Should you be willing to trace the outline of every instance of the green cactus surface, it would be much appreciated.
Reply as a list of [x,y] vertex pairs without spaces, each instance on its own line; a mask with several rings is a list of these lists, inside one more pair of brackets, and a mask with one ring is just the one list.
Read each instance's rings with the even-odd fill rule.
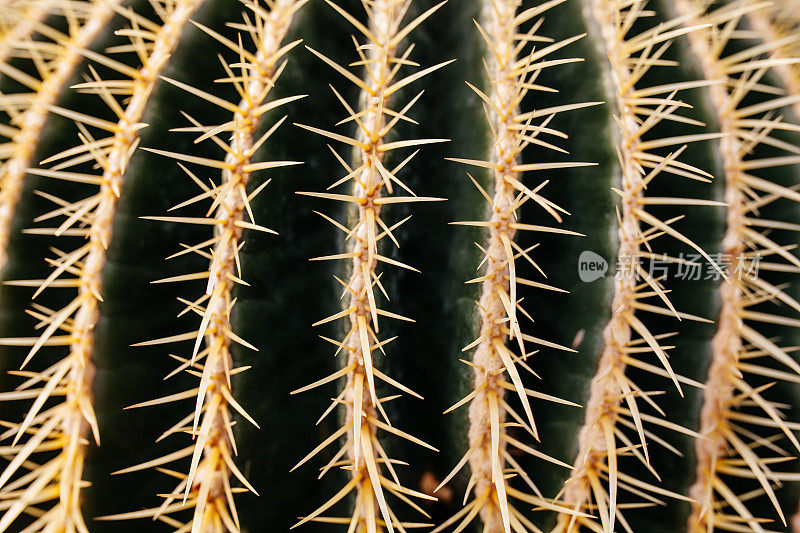
[[278,531],[552,533],[800,533],[800,1],[792,0],[0,0],[0,323],[0,533],[254,533]]

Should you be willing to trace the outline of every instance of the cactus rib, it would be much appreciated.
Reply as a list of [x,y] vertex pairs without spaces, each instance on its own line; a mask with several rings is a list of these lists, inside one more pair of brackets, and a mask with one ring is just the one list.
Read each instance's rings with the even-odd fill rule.
[[[644,311],[675,316],[679,319],[708,320],[678,312],[666,296],[661,279],[655,279],[640,263],[651,255],[649,248],[655,238],[666,234],[692,247],[721,272],[720,267],[696,244],[672,226],[679,218],[663,221],[644,210],[649,205],[678,203],[708,205],[706,201],[684,199],[645,197],[645,189],[654,178],[664,174],[681,174],[689,178],[708,181],[708,173],[676,161],[687,143],[712,138],[717,134],[701,134],[650,140],[642,137],[662,120],[688,121],[675,113],[684,104],[675,98],[678,89],[708,85],[705,81],[679,83],[643,88],[640,80],[653,65],[665,64],[660,60],[673,38],[694,31],[693,27],[680,27],[684,20],[677,18],[631,36],[631,29],[645,13],[645,1],[598,0],[592,4],[592,15],[596,21],[611,64],[620,135],[618,154],[622,171],[622,183],[617,193],[623,202],[617,213],[619,243],[618,264],[624,266],[615,279],[611,318],[603,333],[602,353],[586,409],[585,422],[579,436],[579,449],[575,463],[576,472],[563,489],[564,504],[576,510],[593,511],[594,517],[590,518],[560,513],[556,531],[563,533],[577,531],[581,525],[608,533],[614,531],[616,522],[630,530],[617,502],[620,489],[635,495],[660,495],[686,500],[686,496],[672,492],[626,474],[618,465],[622,450],[627,450],[658,479],[658,475],[650,463],[647,445],[649,431],[643,426],[645,422],[690,435],[694,432],[661,418],[641,411],[639,398],[654,406],[647,392],[642,390],[625,373],[626,366],[631,365],[671,379],[680,392],[682,383],[692,383],[673,370],[659,339],[638,316]],[[635,358],[643,347],[656,355],[663,368],[643,364]],[[625,432],[625,427],[635,429],[641,451]],[[685,145],[664,156],[657,154],[658,148]],[[659,300],[663,307],[642,301],[648,296]]]
[[727,226],[722,252],[732,279],[720,287],[721,309],[717,332],[712,342],[712,360],[704,393],[700,432],[704,437],[696,441],[697,475],[690,493],[694,500],[688,530],[694,532],[709,532],[731,525],[731,513],[758,533],[764,531],[758,519],[752,515],[725,477],[755,478],[772,502],[784,526],[786,520],[776,498],[771,480],[780,479],[783,474],[773,470],[768,459],[760,457],[758,439],[746,428],[747,422],[732,416],[750,401],[756,403],[772,426],[784,433],[794,448],[800,451],[800,445],[775,404],[767,400],[766,388],[749,385],[748,375],[768,375],[780,379],[769,367],[751,357],[758,351],[772,357],[793,372],[800,373],[800,368],[787,352],[758,332],[760,322],[800,323],[795,319],[748,310],[766,300],[791,298],[779,288],[770,285],[754,270],[761,255],[775,255],[798,267],[800,262],[768,237],[769,228],[781,227],[780,221],[764,220],[759,211],[781,197],[798,202],[800,194],[755,175],[762,168],[770,168],[799,161],[796,154],[767,160],[752,157],[753,150],[761,144],[787,149],[794,154],[800,151],[771,136],[772,132],[794,127],[773,116],[773,111],[785,103],[785,98],[769,98],[765,102],[745,107],[742,102],[770,69],[786,63],[780,58],[761,59],[786,44],[786,40],[766,41],[732,54],[724,52],[730,38],[724,27],[736,27],[743,16],[754,12],[762,6],[741,1],[702,15],[697,14],[703,3],[690,0],[676,0],[676,10],[686,16],[689,24],[711,24],[687,36],[707,79],[725,80],[724,84],[712,85],[707,89],[722,132],[719,150],[723,160],[726,184]]
[[[57,457],[15,481],[13,485],[28,486],[4,516],[0,530],[5,530],[14,518],[37,501],[59,498],[60,504],[37,519],[33,531],[49,531],[54,528],[73,528],[87,533],[79,507],[82,470],[87,446],[86,435],[90,429],[95,441],[99,443],[99,430],[92,403],[94,330],[99,316],[99,303],[102,299],[102,270],[111,236],[113,221],[127,163],[138,143],[139,121],[161,70],[175,46],[190,15],[201,0],[170,0],[163,7],[167,18],[155,36],[152,51],[139,71],[85,49],[81,51],[84,55],[135,79],[127,108],[123,110],[94,71],[95,81],[90,83],[91,90],[99,90],[105,101],[119,117],[119,123],[113,123],[61,108],[49,107],[55,112],[76,120],[80,129],[82,146],[76,151],[88,153],[104,171],[102,176],[80,175],[60,170],[31,170],[40,175],[98,185],[99,193],[74,203],[54,199],[61,207],[43,218],[65,215],[67,220],[52,232],[56,235],[84,235],[89,241],[70,253],[58,252],[58,258],[51,260],[54,270],[46,280],[37,280],[35,296],[49,286],[77,287],[79,294],[60,310],[49,310],[36,305],[31,313],[46,326],[40,337],[32,339],[4,339],[5,344],[32,345],[23,366],[45,345],[69,346],[69,353],[62,361],[20,385],[21,391],[41,382],[42,389],[23,423],[12,428],[17,440],[26,432],[32,435],[20,448],[0,479],[3,486],[33,451],[61,450]],[[94,126],[114,134],[111,140],[95,141],[85,126]],[[41,412],[46,399],[53,393],[66,395],[65,402]],[[84,159],[72,149],[53,157],[74,157],[58,167],[81,163]],[[133,37],[134,44],[144,51],[144,37]],[[123,11],[136,26],[138,19],[132,12]],[[76,277],[57,280],[65,272]],[[76,223],[89,227],[71,229]],[[111,2],[97,8],[115,7]],[[54,335],[59,330],[65,331],[65,335]]]
[[[97,439],[97,429],[91,405],[91,371],[80,352],[71,351],[69,355],[51,367],[20,385],[15,392],[4,395],[9,399],[34,399],[33,404],[22,423],[12,425],[2,438],[14,436],[13,459],[0,478],[1,493],[11,496],[10,504],[0,520],[0,531],[6,531],[22,513],[33,514],[33,505],[56,499],[60,502],[46,512],[38,511],[39,517],[29,531],[38,531],[56,527],[69,528],[86,531],[79,505],[85,445],[83,441],[88,425]],[[48,63],[39,63],[38,69],[42,79],[35,87],[28,109],[16,117],[20,128],[12,138],[14,152],[4,166],[0,199],[0,239],[5,250],[14,209],[21,193],[23,179],[50,107],[81,59],[80,49],[92,43],[114,13],[108,2],[93,2],[64,7],[69,29],[66,35],[38,21],[44,14],[44,3],[33,4],[39,11],[25,15],[33,18],[25,22],[63,47]],[[41,339],[5,339],[0,342],[15,345],[33,345],[25,364],[42,344],[52,344],[53,337],[47,338],[59,325],[60,316],[48,316],[47,310],[35,306],[31,314],[48,326]],[[26,461],[33,452],[61,449],[60,453],[45,465],[37,467]],[[38,49],[38,43],[25,38],[18,25],[13,32],[19,41],[14,44],[30,53]],[[56,408],[41,411],[48,399],[65,396],[64,403]],[[31,473],[10,481],[19,467],[29,469]],[[11,77],[22,78],[22,72],[8,72]],[[31,436],[22,444],[16,445],[24,434]],[[46,57],[48,52],[44,49],[39,52]],[[59,343],[68,344],[68,338]]]
[[[355,506],[352,517],[343,519],[352,528],[374,532],[383,527],[392,533],[396,527],[403,532],[404,526],[387,504],[386,494],[390,493],[425,514],[408,496],[436,500],[431,496],[403,487],[378,437],[378,429],[426,447],[435,448],[391,426],[382,404],[384,400],[377,396],[376,380],[380,380],[413,395],[420,397],[376,368],[372,352],[383,348],[390,340],[378,341],[378,317],[411,320],[378,307],[374,287],[386,292],[375,269],[381,263],[414,270],[410,266],[379,253],[378,243],[386,237],[398,244],[392,231],[404,221],[389,227],[381,218],[382,207],[387,204],[442,200],[416,196],[396,175],[405,162],[392,169],[387,168],[385,155],[391,151],[447,141],[443,139],[416,139],[387,142],[386,137],[400,120],[408,120],[407,114],[421,94],[399,111],[391,109],[397,91],[449,63],[445,62],[400,77],[402,68],[418,66],[409,57],[414,45],[407,46],[404,53],[398,56],[398,49],[412,31],[444,4],[437,4],[402,27],[402,23],[412,0],[375,0],[364,5],[371,24],[366,26],[333,2],[327,2],[368,40],[368,45],[356,47],[366,74],[362,78],[313,49],[312,53],[361,89],[362,108],[356,111],[333,89],[348,114],[347,121],[354,121],[358,129],[358,137],[352,138],[310,126],[299,126],[354,148],[358,167],[354,169],[336,154],[348,174],[332,186],[352,182],[351,194],[300,193],[345,202],[357,209],[357,223],[350,229],[327,217],[352,240],[350,252],[316,259],[344,259],[352,262],[349,282],[341,282],[349,299],[347,309],[321,320],[318,324],[341,318],[349,321],[349,330],[343,341],[334,343],[347,355],[347,363],[340,371],[311,385],[303,390],[346,376],[345,388],[333,404],[344,403],[346,412],[346,423],[297,465],[302,464],[336,439],[346,435],[346,442],[322,473],[346,455],[345,463],[352,471],[352,478],[341,491],[296,525],[313,520],[325,520],[321,514],[349,493],[355,491]],[[396,186],[406,190],[410,196],[393,195]],[[383,467],[390,473],[392,480],[380,472]]]
[[[467,490],[474,489],[474,499],[434,531],[438,532],[457,522],[456,532],[463,530],[480,514],[486,532],[534,529],[528,520],[509,503],[509,497],[547,509],[570,512],[546,499],[508,450],[507,446],[565,468],[569,465],[538,451],[507,434],[505,421],[507,413],[535,439],[539,437],[528,397],[563,403],[571,403],[524,388],[519,369],[528,369],[525,342],[565,351],[575,350],[522,333],[517,313],[527,315],[517,297],[517,283],[553,291],[562,289],[521,277],[515,260],[522,257],[535,269],[540,269],[529,254],[531,249],[523,250],[514,238],[518,230],[574,236],[578,233],[556,227],[518,223],[518,209],[530,199],[560,224],[566,211],[540,194],[548,180],[531,189],[523,183],[522,173],[550,169],[588,166],[592,163],[562,162],[523,164],[520,155],[527,146],[533,145],[564,153],[562,149],[541,138],[547,135],[562,137],[566,135],[548,125],[557,114],[582,108],[596,103],[581,103],[523,113],[518,107],[529,92],[554,90],[535,83],[542,70],[581,60],[573,58],[548,60],[548,56],[579,39],[580,35],[523,53],[530,43],[552,41],[537,34],[544,12],[560,4],[562,0],[550,1],[519,11],[520,0],[487,0],[484,4],[484,25],[476,23],[489,51],[486,61],[490,89],[487,94],[469,83],[470,88],[485,102],[492,137],[490,161],[452,158],[457,162],[491,170],[493,198],[470,176],[471,180],[489,204],[489,222],[459,222],[489,228],[488,242],[483,250],[486,264],[484,275],[468,283],[482,282],[482,292],[478,306],[481,321],[479,337],[464,349],[476,348],[470,365],[474,373],[474,389],[451,409],[470,402],[469,448],[456,467],[445,479],[444,484],[468,462],[472,471]],[[528,483],[533,494],[527,494],[510,486],[506,478],[506,465]],[[524,410],[525,417],[516,412],[504,398],[506,389],[517,392]],[[507,340],[515,340],[520,349],[519,357],[505,344]],[[538,18],[528,30],[521,34],[520,26]]]
[[[253,172],[294,164],[288,161],[260,163],[251,162],[253,154],[275,131],[285,118],[279,121],[258,139],[256,135],[266,113],[299,97],[272,99],[270,93],[287,63],[278,61],[300,41],[282,45],[297,10],[305,4],[305,0],[276,0],[263,7],[256,1],[242,0],[254,19],[245,16],[241,28],[251,36],[256,48],[254,52],[199,24],[210,36],[234,50],[241,63],[233,66],[222,63],[229,77],[223,81],[233,84],[242,98],[239,103],[232,103],[170,78],[165,80],[212,104],[233,112],[232,120],[218,126],[202,126],[192,119],[193,127],[180,129],[201,133],[198,140],[211,139],[225,151],[223,160],[200,160],[191,156],[157,150],[152,151],[181,161],[199,163],[212,169],[222,169],[221,185],[211,188],[190,174],[202,190],[201,194],[177,206],[182,207],[207,199],[213,200],[208,216],[216,209],[216,217],[206,219],[214,229],[214,237],[196,246],[186,248],[172,257],[194,252],[211,259],[204,295],[192,302],[181,299],[187,310],[202,316],[200,327],[189,336],[196,341],[191,358],[181,360],[182,364],[171,375],[183,370],[201,376],[200,387],[133,406],[152,406],[179,400],[194,399],[197,406],[192,413],[162,436],[189,431],[197,437],[193,446],[148,463],[144,466],[158,466],[191,455],[189,475],[181,475],[180,483],[158,508],[111,517],[119,519],[149,516],[162,518],[171,512],[194,508],[193,518],[186,523],[175,520],[174,528],[195,533],[223,530],[239,533],[240,524],[233,497],[239,490],[229,483],[233,475],[250,491],[256,492],[234,463],[236,449],[232,428],[232,409],[257,426],[236,400],[231,389],[231,376],[245,369],[234,368],[230,348],[233,343],[256,349],[234,333],[229,316],[236,301],[232,294],[236,284],[243,284],[239,256],[244,230],[273,232],[256,224],[252,217],[251,201],[264,187],[248,193],[246,189]],[[151,219],[187,223],[203,223],[199,220],[182,217],[146,217]],[[230,144],[224,143],[217,135],[232,131]],[[183,492],[184,504],[173,505]],[[242,70],[239,78],[232,74],[237,66]],[[180,279],[198,279],[194,274]],[[138,471],[143,465],[124,470]],[[204,338],[206,349],[199,350]]]

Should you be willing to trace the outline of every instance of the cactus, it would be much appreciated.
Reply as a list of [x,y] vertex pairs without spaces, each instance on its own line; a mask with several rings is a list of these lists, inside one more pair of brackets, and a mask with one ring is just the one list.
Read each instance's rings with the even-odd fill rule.
[[540,532],[799,531],[800,378],[797,232],[800,228],[800,8],[794,0],[361,0],[8,0],[0,6],[0,89],[2,149],[0,171],[0,533],[166,531],[197,533],[283,530]]

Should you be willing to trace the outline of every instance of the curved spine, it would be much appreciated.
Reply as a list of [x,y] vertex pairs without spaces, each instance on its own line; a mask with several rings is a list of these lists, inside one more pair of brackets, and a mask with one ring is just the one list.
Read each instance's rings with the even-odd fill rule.
[[[71,529],[87,532],[79,507],[82,470],[87,446],[86,437],[90,430],[95,441],[99,444],[99,431],[92,404],[94,329],[99,317],[99,306],[102,299],[102,271],[127,163],[138,144],[141,117],[158,78],[190,17],[203,0],[168,0],[156,10],[166,17],[161,27],[128,11],[122,11],[135,25],[147,24],[154,30],[150,55],[146,52],[144,32],[133,32],[133,39],[145,64],[137,70],[88,50],[81,51],[84,55],[133,78],[128,93],[130,101],[124,110],[110,93],[107,85],[92,71],[96,81],[77,86],[100,94],[120,119],[114,123],[65,109],[50,107],[53,111],[76,120],[81,130],[82,145],[49,159],[71,158],[57,166],[59,170],[31,169],[30,173],[60,179],[98,185],[99,193],[72,204],[53,198],[61,207],[39,219],[66,216],[66,221],[57,228],[44,231],[57,235],[83,236],[89,241],[70,253],[58,252],[58,258],[50,261],[55,269],[47,279],[21,282],[38,286],[33,298],[48,286],[77,287],[78,295],[62,308],[54,311],[35,305],[31,313],[47,327],[39,338],[3,339],[4,344],[33,345],[22,367],[44,346],[69,346],[69,353],[61,361],[22,384],[18,389],[21,398],[36,390],[37,396],[24,421],[10,430],[18,440],[25,434],[31,435],[18,449],[8,468],[3,473],[0,484],[4,484],[37,451],[60,450],[56,458],[40,466],[33,465],[31,473],[8,484],[21,494],[3,517],[1,531],[33,503],[58,497],[60,503],[37,518],[30,531],[45,531]],[[104,170],[101,176],[65,172],[59,169],[87,161],[87,156]],[[114,134],[97,142],[85,126],[95,127]],[[49,396],[65,395],[64,401],[51,409],[41,410]],[[65,272],[76,277],[58,279]],[[71,228],[78,223],[89,227]],[[59,329],[67,334],[54,335]],[[42,389],[30,389],[35,385],[41,385]]]
[[[562,497],[565,506],[595,515],[590,517],[559,513],[556,531],[563,533],[579,531],[582,526],[607,533],[613,532],[617,524],[630,531],[617,501],[620,489],[636,495],[651,493],[687,501],[687,497],[625,474],[618,466],[622,451],[628,451],[659,480],[658,475],[651,465],[647,448],[649,432],[643,422],[696,436],[694,432],[663,419],[640,411],[640,398],[657,409],[646,391],[642,391],[624,372],[628,365],[669,378],[681,392],[681,384],[700,385],[679,375],[671,368],[665,349],[640,317],[643,311],[672,315],[679,319],[708,320],[678,312],[666,296],[661,278],[654,278],[642,265],[652,254],[650,244],[655,238],[666,234],[692,247],[722,274],[720,267],[698,246],[671,226],[677,219],[662,221],[645,211],[647,205],[720,205],[704,200],[646,197],[645,187],[660,174],[671,174],[708,182],[711,175],[676,160],[685,146],[662,156],[657,149],[718,137],[718,134],[702,134],[647,140],[645,133],[664,119],[700,125],[675,113],[686,104],[674,98],[680,89],[708,85],[705,81],[679,83],[647,88],[639,87],[641,78],[652,66],[664,64],[660,59],[674,37],[693,31],[694,27],[682,28],[683,19],[679,18],[658,25],[637,35],[627,35],[644,13],[645,0],[592,0],[591,13],[610,62],[619,131],[618,154],[622,171],[620,188],[614,191],[622,198],[617,213],[619,224],[618,272],[614,282],[611,318],[603,333],[603,347],[586,408],[585,423],[579,434],[579,449],[575,463],[576,473],[567,481]],[[649,351],[655,354],[663,368],[638,361],[636,354]],[[646,292],[665,306],[645,303]],[[626,434],[626,428],[634,434],[633,439]],[[633,440],[641,442],[641,452]]]
[[[388,142],[384,139],[400,120],[408,120],[407,114],[419,95],[399,111],[393,109],[395,92],[450,62],[443,63],[399,77],[400,69],[419,66],[408,58],[414,45],[407,46],[402,54],[398,50],[411,32],[443,4],[438,4],[402,27],[402,23],[412,0],[377,0],[363,3],[369,19],[367,27],[332,1],[325,1],[351,23],[369,43],[357,48],[365,74],[360,77],[314,50],[309,50],[361,89],[360,106],[354,109],[333,89],[348,114],[347,121],[354,121],[359,131],[355,139],[310,126],[299,126],[352,147],[354,151],[355,169],[336,153],[347,175],[330,187],[345,183],[351,185],[350,194],[300,193],[349,203],[357,213],[355,225],[350,229],[327,217],[351,241],[350,252],[316,259],[343,259],[351,263],[350,279],[342,284],[349,299],[345,310],[316,323],[323,323],[341,318],[347,321],[349,330],[342,342],[333,342],[347,355],[347,362],[341,370],[295,392],[299,392],[346,376],[344,389],[333,404],[343,403],[345,407],[345,424],[299,463],[296,468],[337,439],[346,436],[346,441],[331,463],[323,469],[323,474],[342,458],[352,477],[343,489],[295,526],[314,520],[336,520],[349,525],[351,531],[404,530],[404,523],[399,521],[387,503],[386,494],[391,493],[425,514],[408,496],[435,500],[435,498],[402,486],[378,436],[379,429],[435,450],[433,447],[391,426],[376,390],[376,379],[422,398],[375,368],[372,352],[383,348],[390,340],[378,340],[378,316],[404,320],[410,319],[378,308],[375,287],[384,292],[377,266],[382,263],[415,270],[409,266],[379,253],[378,242],[386,237],[397,243],[392,231],[404,221],[389,227],[381,218],[382,206],[393,203],[442,200],[415,196],[395,174],[406,162],[393,169],[387,168],[385,155],[390,151],[446,141],[442,139],[417,139]],[[355,492],[355,506],[352,517],[328,519],[320,515],[350,492]],[[392,195],[397,187],[404,189],[410,196]],[[390,473],[391,480],[380,471],[385,468]]]
[[[220,531],[238,533],[241,528],[233,497],[240,489],[230,486],[234,476],[250,491],[257,493],[234,463],[236,451],[232,428],[233,410],[258,427],[235,398],[231,386],[231,377],[241,371],[235,367],[229,348],[235,343],[250,349],[256,349],[236,334],[229,318],[236,299],[232,296],[236,284],[243,284],[239,255],[244,230],[274,232],[256,224],[252,217],[251,201],[264,187],[248,192],[247,187],[254,172],[298,163],[289,161],[252,162],[253,155],[285,119],[280,120],[258,139],[256,135],[267,112],[302,96],[272,99],[270,94],[286,64],[279,60],[300,41],[282,45],[296,13],[307,0],[271,0],[265,9],[256,1],[242,0],[244,7],[251,12],[236,26],[252,37],[256,48],[255,53],[198,23],[201,29],[236,52],[241,61],[239,65],[222,64],[229,77],[226,81],[233,84],[242,98],[239,103],[232,103],[171,78],[164,80],[234,114],[230,121],[216,126],[202,126],[192,119],[194,126],[180,130],[200,132],[198,141],[210,138],[226,152],[222,160],[206,159],[155,149],[144,149],[176,159],[222,170],[221,185],[212,188],[195,179],[201,190],[200,194],[177,206],[182,207],[210,198],[212,204],[207,216],[216,210],[215,217],[205,219],[214,229],[214,238],[187,249],[210,259],[207,289],[195,302],[181,301],[202,318],[199,330],[179,337],[195,339],[194,352],[170,376],[182,370],[202,377],[198,388],[139,404],[133,407],[151,406],[179,400],[195,399],[195,411],[161,437],[185,431],[197,436],[194,445],[161,458],[121,471],[129,472],[160,465],[191,455],[190,471],[158,508],[107,517],[103,519],[123,519],[151,517],[167,520],[178,530],[205,533]],[[169,513],[192,508],[194,513],[189,523],[166,518]],[[148,219],[176,222],[197,223],[197,219],[156,216]],[[232,132],[229,145],[217,137],[222,132]],[[168,338],[139,344],[160,344]],[[242,70],[238,78],[232,74],[237,67]],[[185,500],[176,504],[182,492]],[[187,253],[186,248],[172,257]],[[185,279],[198,279],[192,274]],[[205,349],[199,350],[204,339]]]
[[[759,228],[781,228],[780,221],[764,220],[759,211],[778,198],[800,201],[800,194],[759,176],[759,170],[800,163],[800,149],[771,136],[772,132],[800,129],[773,116],[775,111],[787,103],[787,99],[770,97],[762,104],[746,105],[742,102],[750,92],[760,90],[758,86],[769,69],[787,65],[784,59],[763,58],[779,50],[788,40],[767,41],[734,53],[724,53],[731,37],[723,28],[737,27],[744,16],[752,17],[764,7],[743,0],[708,13],[697,12],[708,8],[706,1],[676,0],[675,8],[687,17],[688,24],[711,24],[687,36],[706,78],[725,81],[707,88],[723,136],[719,141],[725,176],[726,230],[721,250],[732,279],[720,287],[721,308],[717,331],[712,342],[712,359],[706,383],[700,425],[701,438],[696,441],[696,478],[689,494],[695,499],[687,528],[691,532],[710,532],[740,523],[759,533],[764,531],[759,518],[752,515],[726,478],[753,478],[771,500],[781,521],[787,523],[773,490],[774,481],[793,478],[774,470],[769,459],[759,456],[780,445],[777,439],[762,452],[753,432],[746,430],[748,421],[737,419],[736,414],[746,402],[752,402],[762,409],[765,422],[780,431],[799,452],[800,445],[777,407],[768,400],[767,388],[748,385],[748,377],[768,375],[777,379],[786,378],[755,358],[760,350],[793,372],[800,372],[800,367],[788,354],[759,332],[759,322],[800,324],[798,320],[747,309],[769,300],[785,300],[790,297],[758,275],[761,255],[775,255],[795,268],[800,267],[800,260],[784,250]],[[753,157],[753,150],[763,144],[780,148],[794,155],[765,159]],[[739,517],[732,522],[731,513]]]

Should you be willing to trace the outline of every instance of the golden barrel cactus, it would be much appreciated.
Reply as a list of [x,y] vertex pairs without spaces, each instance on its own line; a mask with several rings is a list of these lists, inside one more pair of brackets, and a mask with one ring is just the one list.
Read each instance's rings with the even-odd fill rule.
[[0,227],[0,533],[158,532],[211,533],[304,530],[557,533],[800,532],[800,358],[800,258],[800,4],[795,0],[178,0],[5,0],[0,3]]

